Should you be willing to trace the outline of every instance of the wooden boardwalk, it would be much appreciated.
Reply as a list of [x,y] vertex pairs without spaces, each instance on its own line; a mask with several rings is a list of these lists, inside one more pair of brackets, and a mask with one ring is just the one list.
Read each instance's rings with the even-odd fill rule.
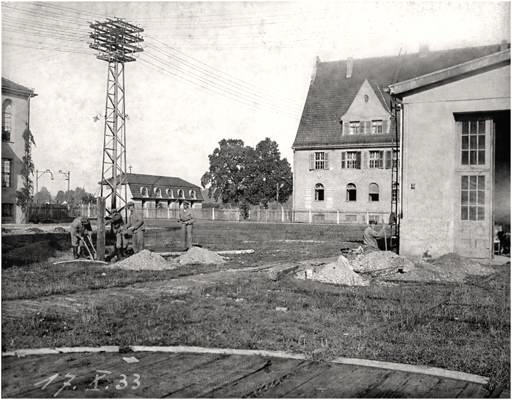
[[34,355],[22,357],[8,356],[2,358],[2,398],[107,398],[114,397],[137,398],[151,398],[174,397],[181,398],[204,397],[227,398],[257,397],[270,398],[349,398],[362,397],[369,398],[382,397],[405,398],[487,398],[490,394],[481,384],[430,375],[356,365],[352,365],[296,359],[249,355],[183,353],[144,352],[125,353],[75,353],[48,355]]

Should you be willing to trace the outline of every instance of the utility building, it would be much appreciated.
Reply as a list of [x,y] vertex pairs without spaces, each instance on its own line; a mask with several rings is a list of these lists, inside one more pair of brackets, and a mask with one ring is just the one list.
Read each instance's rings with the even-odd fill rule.
[[[434,51],[430,51],[425,46],[417,53],[394,56],[324,62],[317,60],[300,122],[293,146],[294,154],[294,174],[293,203],[296,221],[307,220],[312,215],[313,222],[336,218],[341,222],[354,222],[363,223],[370,219],[386,222],[391,211],[392,183],[392,159],[399,156],[399,127],[395,121],[395,114],[390,107],[392,97],[384,90],[393,83],[408,80],[457,65],[499,51],[500,45]],[[430,154],[428,146],[424,148],[425,154]],[[425,170],[431,170],[435,165],[429,165]],[[429,138],[424,137],[427,144]]]
[[504,44],[492,53],[446,68],[441,68],[429,74],[424,74],[390,85],[389,92],[402,104],[399,119],[403,121],[402,160],[403,171],[401,182],[402,217],[400,231],[400,252],[407,255],[421,255],[427,251],[434,257],[452,251],[461,255],[488,259],[493,256],[495,226],[510,231],[510,45]]
[[22,134],[30,127],[30,99],[36,95],[33,90],[7,79],[2,77],[2,223],[22,223],[25,219],[22,209],[17,204],[16,192],[22,188],[23,184],[22,175],[23,159],[25,148],[25,141]]

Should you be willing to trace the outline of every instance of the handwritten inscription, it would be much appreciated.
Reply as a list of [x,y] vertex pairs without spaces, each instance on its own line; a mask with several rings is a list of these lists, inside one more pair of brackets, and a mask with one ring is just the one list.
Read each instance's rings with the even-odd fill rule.
[[[120,374],[116,377],[112,376],[113,372],[105,370],[95,370],[95,378],[86,387],[85,391],[96,391],[107,390],[109,386],[107,385],[103,387],[99,385],[102,381],[105,383],[113,382],[116,390],[123,390],[128,389],[135,390],[139,388],[141,384],[141,375],[134,373],[128,376],[124,374]],[[64,380],[60,382],[60,386],[57,391],[53,395],[53,397],[57,397],[63,390],[72,387],[72,391],[77,389],[72,383],[77,376],[67,372],[64,376]],[[33,384],[37,387],[40,386],[43,391],[60,376],[57,373]]]

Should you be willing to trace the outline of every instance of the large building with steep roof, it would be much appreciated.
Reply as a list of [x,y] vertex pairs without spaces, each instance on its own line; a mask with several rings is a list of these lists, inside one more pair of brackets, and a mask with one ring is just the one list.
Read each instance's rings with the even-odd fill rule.
[[21,208],[17,204],[17,197],[16,193],[23,185],[21,171],[22,171],[25,142],[23,135],[24,131],[30,127],[30,99],[36,95],[33,89],[28,88],[3,77],[2,78],[2,223],[20,223],[25,222],[25,216]]
[[392,158],[398,157],[398,130],[390,108],[390,96],[385,89],[391,84],[421,76],[500,51],[500,45],[494,45],[437,51],[431,51],[423,47],[418,53],[393,56],[325,62],[317,60],[302,115],[293,145],[294,155],[294,177],[293,206],[296,211],[296,220],[309,218],[312,222],[335,218],[340,222],[367,222],[369,218],[385,222],[391,210]]

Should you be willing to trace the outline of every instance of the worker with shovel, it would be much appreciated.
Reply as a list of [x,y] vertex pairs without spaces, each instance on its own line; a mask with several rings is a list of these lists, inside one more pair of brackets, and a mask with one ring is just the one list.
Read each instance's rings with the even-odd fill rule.
[[90,237],[92,230],[91,225],[87,217],[83,216],[74,219],[70,226],[71,244],[74,258],[77,259],[80,257],[80,248],[83,243],[86,248],[90,253],[88,242],[92,244]]

